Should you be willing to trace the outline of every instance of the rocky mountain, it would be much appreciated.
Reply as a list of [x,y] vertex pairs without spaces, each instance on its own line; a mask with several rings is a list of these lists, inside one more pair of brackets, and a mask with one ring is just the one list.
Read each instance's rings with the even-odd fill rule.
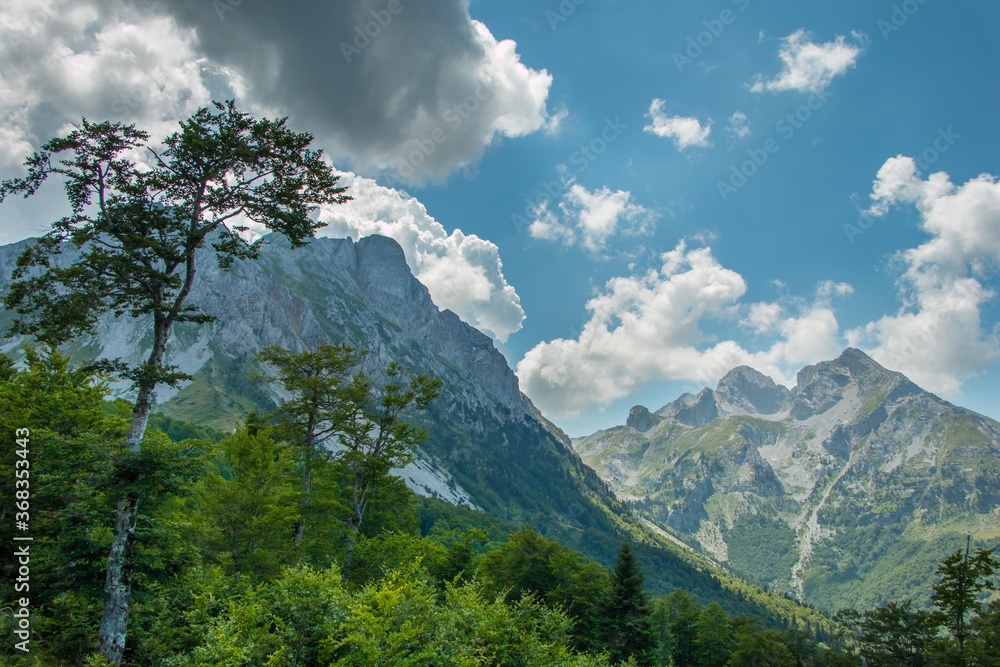
[[[294,252],[282,238],[264,237],[259,260],[238,263],[228,272],[220,270],[211,256],[203,256],[191,301],[216,317],[210,324],[179,326],[168,349],[168,361],[194,377],[177,389],[160,389],[157,410],[193,423],[228,430],[251,409],[268,412],[282,398],[269,387],[252,381],[256,353],[272,342],[294,351],[339,341],[369,350],[365,368],[375,376],[392,360],[443,379],[442,393],[422,419],[430,434],[417,453],[417,462],[399,473],[417,493],[479,508],[515,524],[526,523],[606,563],[613,563],[623,535],[631,535],[652,587],[664,591],[683,586],[705,602],[715,600],[730,612],[817,626],[827,622],[811,611],[751,588],[641,522],[613,496],[606,484],[573,451],[569,438],[546,420],[519,390],[517,378],[491,340],[447,310],[440,311],[406,265],[402,249],[391,239],[373,235],[356,241],[321,237]],[[65,350],[78,358],[112,357],[138,363],[148,352],[150,341],[148,321],[107,315],[100,319],[95,333],[72,342]],[[23,248],[24,242],[0,248],[0,292]],[[17,358],[23,339],[0,340],[0,351]],[[13,316],[0,310],[0,331],[6,330]],[[127,386],[118,385],[116,391],[127,396]],[[72,260],[71,247],[61,261]]]
[[643,515],[751,579],[824,608],[867,606],[892,599],[927,598],[937,561],[963,544],[965,535],[989,549],[1000,540],[1000,423],[953,405],[921,389],[901,374],[885,369],[859,350],[848,348],[838,359],[803,368],[791,391],[750,367],[734,368],[719,381],[717,388],[684,395],[652,413],[642,405],[631,408],[626,425],[572,441],[577,452],[624,498],[632,500]]
[[[493,474],[505,476],[508,470],[486,470],[463,461],[469,451],[456,441],[508,426],[506,448],[537,447],[532,457],[546,459],[553,467],[580,462],[566,444],[539,425],[526,398],[519,391],[517,380],[490,338],[461,321],[451,310],[439,311],[424,286],[411,273],[397,242],[375,235],[358,240],[321,238],[294,252],[285,238],[275,234],[262,240],[260,260],[237,263],[231,271],[222,271],[207,250],[199,260],[199,276],[189,301],[217,318],[206,326],[179,325],[168,348],[168,362],[194,377],[177,388],[163,387],[157,391],[157,408],[168,415],[227,431],[252,408],[269,412],[282,398],[273,387],[253,382],[252,375],[261,369],[253,359],[266,345],[275,344],[296,351],[331,342],[344,342],[369,351],[364,364],[376,374],[392,360],[444,379],[445,388],[432,411],[431,422],[446,414],[448,429],[437,429],[415,463],[400,473],[420,493],[474,506],[497,505],[481,487],[483,477]],[[107,316],[101,318],[94,334],[79,338],[67,347],[78,358],[120,358],[138,364],[148,353],[150,323],[144,318]],[[0,281],[7,282],[24,242],[0,248]],[[1,351],[17,358],[24,340],[5,339]],[[113,386],[118,395],[128,396],[128,386],[122,383]],[[69,262],[75,253],[68,247],[60,261]],[[6,312],[0,319],[3,329],[12,316]],[[473,501],[470,488],[480,497]]]

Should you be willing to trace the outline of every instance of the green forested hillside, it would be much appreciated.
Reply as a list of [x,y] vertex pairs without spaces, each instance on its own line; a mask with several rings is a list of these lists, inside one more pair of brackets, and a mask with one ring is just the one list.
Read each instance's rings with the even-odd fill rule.
[[[157,418],[141,455],[131,455],[120,446],[128,406],[105,402],[106,390],[89,371],[72,368],[65,358],[29,352],[27,368],[18,371],[5,361],[0,376],[0,425],[13,442],[17,429],[28,429],[31,520],[30,655],[22,655],[11,640],[2,647],[7,664],[97,665],[94,642],[102,603],[103,568],[114,519],[113,497],[124,488],[140,491],[145,500],[137,529],[130,635],[124,665],[607,664],[609,608],[616,595],[613,575],[603,566],[528,527],[520,528],[484,513],[414,496],[399,480],[383,475],[362,532],[352,538],[342,458],[316,461],[309,505],[302,505],[301,460],[277,424],[251,416],[245,426],[223,437],[169,418]],[[672,651],[686,651],[684,640],[673,638],[672,610],[682,605],[691,620],[703,612],[694,598],[639,603],[649,632],[633,652],[639,664],[664,664]],[[18,605],[13,585],[18,563],[7,557],[3,562],[3,602]],[[756,621],[731,634],[734,642],[763,631]],[[307,537],[297,544],[292,527],[305,520]],[[3,455],[8,469],[14,470],[17,456],[11,447]],[[14,478],[3,479],[4,497],[14,497]],[[3,522],[4,539],[13,544],[13,523]],[[18,626],[7,616],[4,635],[11,639]],[[618,641],[611,648],[622,658],[632,649]]]

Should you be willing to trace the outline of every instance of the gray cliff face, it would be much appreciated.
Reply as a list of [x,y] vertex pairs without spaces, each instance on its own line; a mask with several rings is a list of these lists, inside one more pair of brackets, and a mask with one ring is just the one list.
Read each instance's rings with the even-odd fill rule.
[[861,351],[848,348],[838,358],[801,369],[794,389],[786,389],[752,368],[738,366],[723,377],[714,392],[706,388],[696,395],[686,394],[653,413],[633,407],[627,429],[610,429],[572,442],[580,454],[623,497],[644,501],[642,511],[651,519],[753,579],[825,607],[864,606],[929,592],[935,560],[945,555],[966,535],[1000,531],[1000,423],[950,404],[916,386],[902,374],[885,369]]
[[777,384],[770,378],[750,367],[740,366],[728,372],[719,382],[716,392],[716,400],[726,413],[731,414],[743,413],[748,414],[773,415],[789,408],[791,403],[791,392],[785,387]]
[[641,432],[647,432],[660,423],[661,419],[652,415],[645,406],[637,405],[631,408],[626,422],[626,426]]
[[670,421],[675,421],[688,426],[694,427],[701,426],[708,423],[719,416],[718,406],[716,402],[714,392],[707,388],[695,395],[685,394],[675,401],[665,406],[656,412],[656,415]]
[[[200,256],[198,279],[189,301],[217,318],[204,327],[179,326],[168,350],[168,361],[194,376],[212,360],[246,360],[271,343],[296,351],[329,342],[344,342],[367,350],[376,368],[393,359],[459,382],[464,401],[475,406],[506,409],[516,419],[526,419],[529,414],[519,390],[517,379],[490,338],[460,320],[453,312],[438,310],[425,287],[409,272],[401,248],[391,239],[372,235],[355,242],[349,239],[320,238],[293,252],[284,237],[264,239],[259,261],[238,262],[230,271],[222,271],[207,251]],[[96,334],[79,341],[79,347],[98,350],[97,355],[139,361],[145,353],[140,344],[149,326],[147,319],[101,317]],[[0,280],[7,281],[22,244],[0,248]],[[157,392],[160,403],[165,403],[179,393],[168,389]],[[5,341],[2,350],[16,351],[21,341]],[[72,255],[71,248],[65,254],[67,261]]]
[[[319,238],[294,251],[283,237],[264,238],[259,260],[239,262],[228,272],[220,269],[210,251],[200,253],[198,278],[188,302],[215,316],[215,320],[203,326],[179,325],[168,348],[167,361],[195,378],[178,386],[157,389],[157,404],[168,414],[227,430],[252,407],[266,411],[283,398],[271,387],[250,382],[249,375],[260,370],[253,358],[267,345],[274,344],[295,351],[314,348],[320,344],[344,342],[368,351],[365,367],[377,376],[391,360],[444,379],[445,387],[436,404],[461,429],[483,430],[484,419],[528,426],[535,423],[513,372],[490,338],[460,320],[454,313],[437,309],[425,287],[411,274],[399,245],[391,239],[372,235],[355,242],[349,239]],[[106,316],[100,318],[95,333],[72,342],[69,351],[85,357],[121,358],[131,363],[140,363],[148,353],[150,319]],[[424,469],[412,471],[414,477],[425,481],[415,490],[434,493],[456,502],[471,502],[465,492],[449,481],[449,474],[423,461]],[[24,242],[0,248],[0,282],[8,281]],[[21,339],[0,340],[0,351],[18,357]],[[76,254],[69,246],[58,262],[66,265]],[[116,395],[129,396],[127,384],[113,384]]]

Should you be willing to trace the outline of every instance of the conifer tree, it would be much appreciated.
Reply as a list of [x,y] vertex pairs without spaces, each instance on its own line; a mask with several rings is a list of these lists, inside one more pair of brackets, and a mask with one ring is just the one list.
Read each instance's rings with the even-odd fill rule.
[[697,623],[696,645],[699,664],[705,667],[723,667],[728,661],[732,651],[731,623],[729,617],[719,605],[713,601],[702,610]]
[[606,642],[612,662],[618,664],[634,657],[639,666],[651,665],[656,645],[651,619],[649,599],[644,588],[644,577],[627,538],[622,544],[612,578],[612,588],[605,629]]

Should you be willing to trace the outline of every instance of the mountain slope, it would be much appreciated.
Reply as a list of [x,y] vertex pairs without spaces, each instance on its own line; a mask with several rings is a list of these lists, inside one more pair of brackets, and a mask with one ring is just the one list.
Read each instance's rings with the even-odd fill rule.
[[638,500],[642,513],[750,578],[825,608],[864,606],[907,597],[927,597],[937,561],[963,543],[966,533],[987,548],[1000,540],[1000,423],[953,405],[917,387],[903,375],[885,369],[858,350],[848,348],[838,359],[806,367],[798,374],[796,387],[790,391],[749,367],[736,368],[720,380],[717,389],[683,396],[652,413],[640,405],[631,410],[626,425],[573,441],[577,452],[622,496]]
[[[163,389],[158,393],[158,411],[196,423],[228,429],[251,408],[267,411],[282,399],[271,388],[250,381],[252,373],[261,370],[253,360],[257,352],[272,343],[294,350],[343,341],[369,351],[365,367],[375,376],[392,360],[442,378],[445,387],[424,418],[430,436],[418,451],[418,461],[401,473],[415,491],[478,507],[508,521],[527,523],[607,564],[614,562],[622,536],[631,534],[653,589],[664,591],[683,586],[705,602],[716,600],[729,612],[820,626],[827,622],[814,612],[757,590],[726,574],[705,559],[646,529],[612,495],[603,481],[574,453],[569,439],[542,416],[519,390],[516,377],[490,339],[448,311],[440,311],[408,269],[401,248],[391,239],[374,236],[359,240],[322,238],[294,251],[281,238],[266,237],[259,261],[238,263],[231,272],[220,271],[211,257],[203,256],[198,281],[190,300],[218,318],[202,327],[180,326],[168,350],[168,361],[194,377],[178,389]],[[73,342],[70,349],[78,358],[119,357],[138,363],[148,348],[148,325],[142,319],[101,317],[96,333]],[[0,281],[6,281],[23,243],[0,248]],[[23,340],[5,340],[0,350],[15,356]],[[0,327],[10,320],[10,313],[0,313]]]

